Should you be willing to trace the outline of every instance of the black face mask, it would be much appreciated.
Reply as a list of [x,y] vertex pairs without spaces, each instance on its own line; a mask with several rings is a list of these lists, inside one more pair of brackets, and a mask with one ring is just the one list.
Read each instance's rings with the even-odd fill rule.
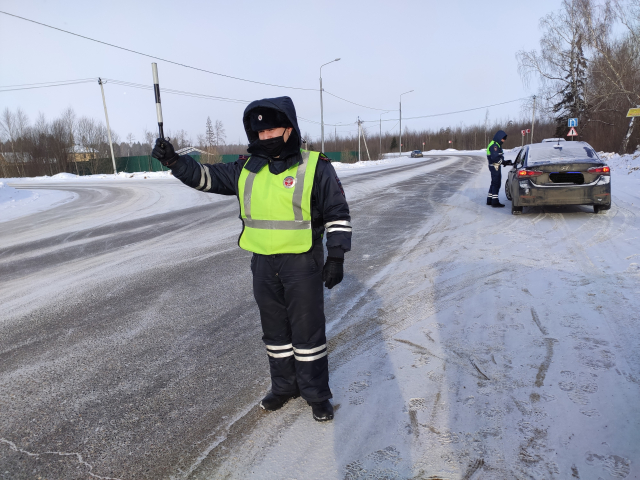
[[284,139],[284,131],[282,136],[267,139],[263,140],[258,140],[258,144],[264,153],[273,158],[279,157],[286,143]]

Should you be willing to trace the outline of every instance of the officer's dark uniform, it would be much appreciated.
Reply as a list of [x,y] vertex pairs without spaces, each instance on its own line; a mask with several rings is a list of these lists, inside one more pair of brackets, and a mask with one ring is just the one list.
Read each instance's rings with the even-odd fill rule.
[[488,147],[486,152],[489,165],[489,169],[491,174],[491,183],[487,199],[487,205],[499,207],[505,206],[499,202],[499,192],[501,185],[501,167],[504,161],[504,155],[502,147],[502,143],[507,137],[506,132],[499,130],[494,136]]
[[[259,308],[272,381],[272,393],[283,400],[299,395],[312,404],[316,405],[332,397],[329,385],[323,290],[323,272],[326,287],[331,288],[342,279],[342,265],[344,254],[351,248],[351,225],[348,205],[339,179],[328,158],[321,153],[316,164],[311,193],[311,221],[312,239],[309,250],[303,253],[284,253],[269,255],[254,253],[251,261],[254,295]],[[274,175],[298,168],[309,158],[309,152],[301,151],[301,137],[293,102],[288,96],[252,102],[244,112],[243,122],[250,144],[248,150],[252,157],[227,164],[201,165],[187,155],[179,157],[174,164],[169,164],[174,176],[187,185],[205,192],[238,196],[241,203],[241,217],[244,223],[243,234],[252,225],[246,217],[246,183],[238,182],[242,174],[244,179],[265,169]],[[294,129],[278,158],[272,158],[265,154],[257,133],[274,113]],[[265,406],[269,394],[260,405],[269,411],[279,408],[283,402],[276,402],[273,408]],[[323,236],[326,229],[327,263],[324,267]],[[333,267],[339,269],[339,278],[330,279]],[[314,406],[314,419],[325,420],[333,418],[331,404],[330,418],[317,418]],[[295,175],[286,177],[284,181],[293,182]],[[243,185],[243,195],[239,191],[239,185]],[[239,241],[242,246],[242,234]]]

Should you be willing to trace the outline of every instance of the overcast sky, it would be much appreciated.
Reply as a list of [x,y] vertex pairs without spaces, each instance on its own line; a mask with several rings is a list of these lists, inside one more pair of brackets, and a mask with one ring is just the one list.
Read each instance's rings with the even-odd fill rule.
[[[381,118],[397,119],[399,95],[407,90],[415,90],[403,97],[403,118],[461,110],[520,98],[535,93],[523,85],[517,71],[516,51],[537,48],[540,36],[539,18],[560,8],[560,0],[514,1],[349,1],[193,1],[123,1],[95,2],[68,0],[3,0],[0,9],[103,41],[200,68],[262,82],[316,89],[309,91],[271,87],[233,80],[158,61],[161,87],[245,100],[287,95],[293,98],[299,116],[319,122],[319,66],[339,56],[342,61],[323,67],[324,90],[365,106],[393,110]],[[0,86],[99,77],[152,85],[150,59],[0,14]],[[0,109],[22,107],[32,119],[42,111],[50,120],[70,105],[79,114],[105,120],[98,83],[0,93]],[[162,95],[165,129],[185,129],[194,137],[204,131],[207,116],[225,123],[228,143],[246,142],[241,120],[245,105],[166,94]],[[144,129],[156,129],[153,92],[108,84],[104,87],[112,128],[123,139],[130,131],[140,141]],[[325,94],[324,101],[325,123],[354,123],[359,115],[364,120],[378,120],[381,112],[350,104]],[[418,120],[403,120],[403,126],[416,129],[478,123],[484,119],[485,109],[473,112]],[[491,119],[520,117],[520,103],[490,108]],[[301,130],[319,137],[320,125],[300,120]],[[383,124],[383,130],[399,129],[396,120]],[[338,127],[338,133],[356,132],[356,126]],[[327,125],[324,135],[333,134],[335,127]]]

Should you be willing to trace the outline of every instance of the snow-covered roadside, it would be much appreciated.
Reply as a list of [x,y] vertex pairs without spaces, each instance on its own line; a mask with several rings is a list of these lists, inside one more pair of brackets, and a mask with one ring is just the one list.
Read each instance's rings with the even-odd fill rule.
[[80,176],[69,173],[61,173],[51,176],[29,177],[20,177],[1,179],[6,184],[20,184],[29,183],[27,184],[42,183],[79,182],[112,181],[150,179],[158,179],[173,180],[174,178],[169,171],[164,171],[160,172],[139,172],[131,173],[121,172],[117,174],[108,174],[86,175]]
[[[71,188],[75,185],[99,189],[101,186],[110,187],[124,187],[145,190],[153,190],[157,192],[157,197],[166,196],[164,200],[157,203],[153,209],[143,210],[144,204],[138,204],[135,213],[137,217],[224,200],[226,198],[218,195],[206,195],[184,186],[172,176],[170,172],[139,172],[135,173],[126,173],[79,176],[68,173],[62,173],[52,176],[2,179],[0,183],[0,222],[8,221],[50,209],[73,200],[79,196],[69,190],[55,190],[56,187]],[[364,172],[371,172],[406,165],[413,165],[430,161],[429,157],[413,159],[403,156],[390,158],[378,161],[367,161],[351,164],[333,163],[334,167],[342,178]],[[44,190],[42,186],[50,186],[52,190]],[[171,189],[171,196],[167,195],[169,184]],[[31,191],[28,187],[35,187]]]
[[491,209],[484,204],[489,181],[485,166],[467,185],[440,205],[418,233],[406,239],[401,252],[384,271],[368,251],[361,260],[370,263],[371,276],[364,286],[367,295],[340,318],[330,319],[330,337],[359,333],[349,348],[359,350],[344,361],[329,354],[330,362],[340,361],[331,378],[337,417],[332,424],[315,424],[302,400],[291,401],[280,413],[266,415],[260,427],[250,434],[239,452],[229,452],[229,460],[219,472],[233,478],[329,478],[353,480],[371,478],[464,478],[468,479],[553,478],[639,478],[640,470],[640,416],[636,405],[640,390],[640,250],[640,215],[637,170],[622,174],[623,163],[611,157],[613,206],[606,215],[594,215],[589,207],[545,208],[512,217],[508,209]]
[[0,184],[0,223],[8,221],[38,212],[46,210],[55,206],[63,204],[73,200],[78,197],[72,192],[68,192],[55,190],[39,190],[37,191],[17,189],[10,186],[3,180]]
[[629,175],[638,179],[640,179],[640,151],[638,151],[633,154],[621,155],[614,153],[599,152],[598,154],[602,159],[606,160],[607,164],[611,167],[613,175]]

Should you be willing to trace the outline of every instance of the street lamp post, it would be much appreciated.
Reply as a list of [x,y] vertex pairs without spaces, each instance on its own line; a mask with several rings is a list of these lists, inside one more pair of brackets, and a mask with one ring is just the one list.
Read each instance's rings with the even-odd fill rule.
[[322,65],[321,64],[320,71],[320,93],[321,115],[321,151],[324,152],[324,132],[323,111],[323,98],[322,94],[323,90],[322,81],[321,71],[323,66],[336,62],[340,60],[340,58],[336,58],[338,59],[333,60]]
[[382,143],[381,126],[381,116],[387,113],[391,113],[388,111],[387,111],[380,114],[380,132],[379,136],[380,142],[380,159],[382,159]]
[[399,106],[400,106],[399,110],[400,120],[399,118],[400,131],[399,140],[400,138],[399,145],[399,153],[401,157],[402,147],[402,134],[401,123],[402,119],[401,104],[401,99],[402,95],[410,93],[414,91],[415,90],[411,90],[400,95],[400,101]]

